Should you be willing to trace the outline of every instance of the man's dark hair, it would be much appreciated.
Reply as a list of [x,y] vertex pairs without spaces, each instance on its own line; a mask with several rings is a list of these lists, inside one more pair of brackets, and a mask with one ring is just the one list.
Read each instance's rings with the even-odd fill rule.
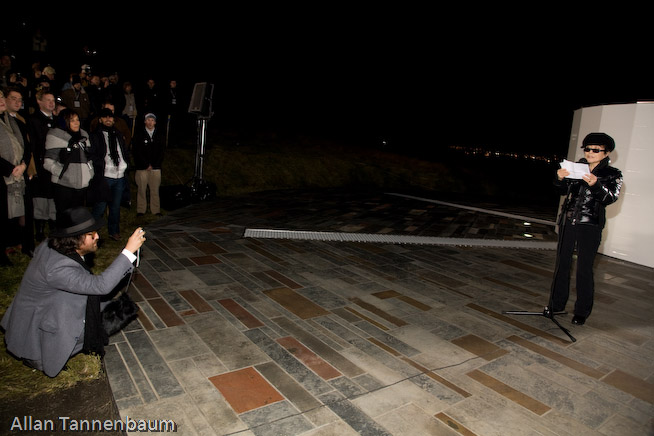
[[75,254],[77,249],[80,247],[83,242],[85,236],[83,233],[82,235],[65,237],[59,238],[50,238],[48,241],[48,247],[62,254],[67,255]]

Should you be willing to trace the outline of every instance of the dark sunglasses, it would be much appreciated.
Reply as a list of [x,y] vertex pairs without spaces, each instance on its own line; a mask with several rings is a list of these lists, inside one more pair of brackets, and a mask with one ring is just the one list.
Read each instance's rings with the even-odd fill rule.
[[590,152],[597,153],[604,152],[607,150],[601,149],[597,149],[586,147],[584,149],[585,152]]

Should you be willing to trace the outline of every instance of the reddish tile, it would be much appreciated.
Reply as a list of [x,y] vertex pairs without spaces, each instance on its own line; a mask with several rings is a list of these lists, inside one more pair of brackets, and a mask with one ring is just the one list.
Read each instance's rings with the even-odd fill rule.
[[185,324],[183,320],[177,315],[176,311],[171,308],[162,298],[156,298],[148,301],[148,302],[155,311],[162,321],[169,327],[174,326],[181,325]]
[[264,294],[282,306],[286,309],[302,319],[306,319],[319,316],[328,315],[328,311],[301,295],[288,288],[277,288],[263,291]]
[[130,283],[127,292],[130,298],[135,302],[141,302],[145,300],[141,293],[137,289],[131,281]]
[[218,228],[211,229],[210,232],[214,234],[221,234],[232,233],[232,232],[229,228],[223,227],[216,227]]
[[297,283],[280,273],[276,271],[272,270],[265,271],[265,273],[287,287],[293,289],[298,289],[304,287]]
[[360,318],[365,320],[378,328],[382,330],[389,330],[389,328],[384,325],[365,315],[349,307],[345,307],[344,309],[352,313]]
[[178,314],[183,317],[184,317],[192,315],[196,315],[198,313],[197,311],[193,309],[188,309],[190,310],[183,311]]
[[324,379],[327,380],[341,376],[342,374],[319,356],[292,337],[277,338],[277,342],[317,374]]
[[424,311],[428,311],[432,308],[431,307],[419,301],[412,298],[412,297],[402,295],[396,298],[406,303],[415,307],[420,310]]
[[264,256],[273,261],[277,263],[284,263],[282,259],[269,252],[262,248],[258,246],[251,240],[246,244],[245,245],[247,248],[251,249],[259,254]]
[[162,248],[164,249],[168,249],[167,245],[161,240],[159,239],[155,239],[154,242]]
[[474,370],[466,374],[473,379],[485,386],[491,389],[510,400],[530,410],[540,416],[551,410],[551,408],[535,399],[528,396],[519,391],[518,391],[498,380],[478,370]]
[[421,310],[426,311],[430,310],[432,308],[425,304],[410,297],[401,294],[396,291],[392,290],[388,290],[386,291],[382,291],[371,294],[380,299],[396,298]]
[[198,265],[202,265],[213,264],[221,263],[221,261],[214,256],[212,255],[206,255],[208,256],[204,256],[190,257],[191,260]]
[[232,299],[222,299],[217,301],[248,328],[255,328],[259,327],[264,326],[264,324],[244,308]]
[[184,291],[179,291],[180,295],[181,295],[200,313],[212,311],[213,307],[207,302],[198,294],[193,290],[182,290]]
[[450,342],[488,361],[492,360],[508,353],[509,352],[477,336],[470,334],[453,340]]
[[478,436],[474,433],[455,420],[444,413],[441,412],[435,415],[435,417],[447,425],[451,428],[455,430],[463,436]]
[[393,290],[389,290],[385,291],[382,291],[371,294],[380,299],[385,299],[402,296],[400,295],[403,295]]
[[350,300],[354,303],[367,310],[399,327],[407,325],[407,322],[392,315],[380,309],[375,306],[364,301],[358,298],[351,298]]
[[271,385],[252,367],[248,367],[243,369],[211,377],[209,379],[235,411],[239,414],[273,403],[284,400],[281,394]]
[[607,375],[602,381],[623,391],[651,404],[654,404],[654,385],[640,378],[633,376],[618,369]]
[[142,296],[147,299],[154,298],[159,298],[161,297],[151,284],[141,274],[135,273],[132,279],[132,285],[134,285]]
[[201,251],[206,255],[226,253],[226,250],[220,247],[213,242],[195,242],[190,245],[192,245]]
[[155,330],[154,326],[142,309],[138,313],[137,317],[143,327],[146,331],[150,331]]

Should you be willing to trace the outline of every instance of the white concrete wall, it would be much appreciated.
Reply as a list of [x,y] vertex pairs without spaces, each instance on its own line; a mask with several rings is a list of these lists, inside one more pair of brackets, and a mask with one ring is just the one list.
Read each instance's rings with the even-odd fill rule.
[[576,161],[583,157],[581,146],[583,139],[588,133],[603,132],[613,137],[616,143],[616,149],[610,154],[611,165],[621,170],[624,177],[624,183],[618,202],[607,207],[607,223],[602,236],[602,243],[599,250],[602,254],[654,268],[654,103],[637,103],[596,106],[575,110],[567,159]]

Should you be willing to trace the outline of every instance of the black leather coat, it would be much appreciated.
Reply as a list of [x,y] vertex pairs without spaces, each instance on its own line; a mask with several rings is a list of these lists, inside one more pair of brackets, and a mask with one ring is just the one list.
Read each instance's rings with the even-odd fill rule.
[[[606,221],[605,207],[617,201],[623,182],[622,172],[616,168],[609,166],[610,161],[607,156],[595,168],[592,172],[598,179],[594,185],[590,186],[582,180],[565,178],[561,180],[556,179],[555,184],[566,198],[562,206],[560,220],[566,218],[573,224],[585,224],[598,226],[603,229]],[[579,163],[587,163],[583,157]]]

